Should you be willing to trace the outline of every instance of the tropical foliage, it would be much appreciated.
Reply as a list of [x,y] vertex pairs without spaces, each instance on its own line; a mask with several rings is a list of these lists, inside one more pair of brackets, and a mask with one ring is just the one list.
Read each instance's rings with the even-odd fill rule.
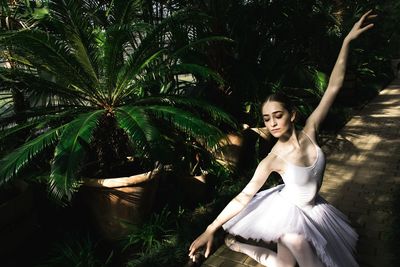
[[[216,127],[221,124],[233,124],[231,118],[220,110],[199,99],[191,99],[186,96],[189,89],[194,90],[194,79],[187,81],[181,80],[179,75],[191,73],[195,77],[212,78],[222,83],[220,76],[208,68],[182,60],[179,55],[187,53],[194,45],[206,42],[225,40],[221,37],[186,38],[184,43],[174,41],[175,35],[186,34],[192,24],[205,19],[201,15],[183,10],[175,13],[155,25],[144,22],[141,18],[141,1],[69,1],[53,1],[49,3],[49,15],[40,21],[39,26],[18,30],[8,30],[1,33],[1,47],[16,64],[14,68],[4,67],[0,69],[3,104],[0,122],[2,129],[1,140],[6,143],[8,138],[21,131],[27,132],[26,142],[1,160],[0,183],[4,183],[14,177],[40,154],[51,152],[50,190],[57,198],[70,197],[79,184],[79,171],[84,170],[90,175],[94,175],[93,170],[102,169],[101,175],[115,175],[114,170],[136,159],[149,162],[164,161],[170,158],[174,143],[178,138],[183,142],[189,139],[208,148],[215,146],[223,133]],[[21,121],[21,115],[13,112],[12,90],[22,91],[28,102]]]
[[[225,1],[204,0],[187,3],[209,15],[212,22],[204,34],[217,34],[226,36],[234,40],[234,44],[216,43],[209,47],[204,61],[218,71],[226,81],[223,86],[215,85],[216,90],[209,93],[220,97],[226,101],[222,106],[246,123],[254,125],[260,122],[258,105],[270,92],[283,91],[292,97],[302,115],[306,116],[318,102],[325,88],[343,38],[358,17],[368,9],[374,9],[379,15],[375,31],[356,43],[348,73],[353,73],[359,81],[358,86],[376,80],[387,82],[391,79],[390,75],[390,56],[399,49],[388,49],[388,44],[393,47],[399,42],[397,26],[399,6],[391,1],[321,1],[317,0],[303,1],[299,0],[279,1],[245,1],[241,0]],[[387,44],[381,40],[388,40]],[[224,94],[217,94],[216,91]],[[183,3],[187,1],[177,1]]]

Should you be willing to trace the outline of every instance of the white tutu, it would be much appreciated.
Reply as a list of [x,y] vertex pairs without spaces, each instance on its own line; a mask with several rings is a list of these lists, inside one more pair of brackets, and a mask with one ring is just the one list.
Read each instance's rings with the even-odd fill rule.
[[351,228],[345,215],[324,200],[321,196],[317,195],[311,208],[307,209],[300,208],[284,196],[281,192],[285,185],[279,185],[270,189],[257,193],[247,206],[237,215],[223,225],[224,229],[231,234],[240,236],[247,239],[262,240],[266,242],[277,242],[281,236],[287,233],[294,233],[303,235],[310,243],[314,248],[318,256],[326,266],[338,266],[343,267],[358,266],[353,256],[353,254],[358,236],[356,232]]

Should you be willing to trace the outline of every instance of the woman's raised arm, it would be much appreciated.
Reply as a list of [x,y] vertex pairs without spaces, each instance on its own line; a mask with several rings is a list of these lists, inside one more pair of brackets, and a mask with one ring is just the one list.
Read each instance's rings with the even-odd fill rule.
[[354,40],[358,38],[362,33],[368,30],[375,25],[371,23],[366,23],[366,20],[377,17],[375,15],[371,15],[372,9],[363,15],[355,24],[344,40],[336,62],[332,71],[327,88],[318,106],[309,117],[304,128],[306,132],[307,132],[315,136],[315,133],[318,132],[319,128],[321,124],[325,118],[337,95],[343,84],[345,75],[350,43]]

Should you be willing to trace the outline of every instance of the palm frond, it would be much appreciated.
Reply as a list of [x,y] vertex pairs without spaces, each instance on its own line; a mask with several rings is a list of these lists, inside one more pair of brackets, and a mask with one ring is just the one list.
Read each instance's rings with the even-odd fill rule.
[[143,11],[142,8],[143,1],[141,0],[132,0],[128,1],[124,0],[114,0],[113,6],[112,10],[110,10],[109,14],[112,14],[114,20],[112,24],[121,25],[131,22],[133,18],[134,18]]
[[105,32],[105,36],[103,45],[104,49],[104,56],[102,60],[105,70],[105,77],[107,77],[107,87],[111,89],[116,85],[117,81],[117,77],[123,65],[123,60],[124,55],[128,54],[129,49],[133,49],[137,45],[133,44],[135,38],[136,32],[140,32],[141,34],[145,34],[152,29],[149,24],[141,22],[136,22],[133,24],[122,24],[113,25],[107,28]]
[[[57,105],[55,106],[43,106],[33,107],[19,113],[20,117],[22,115],[25,119],[30,120],[41,120],[42,124],[50,121],[57,120],[64,122],[64,123],[69,121],[75,116],[79,114],[93,110],[93,108],[82,106],[77,106],[73,105],[69,106]],[[0,116],[0,129],[7,127],[11,124],[15,123],[15,117],[19,115],[13,113],[8,116]]]
[[[156,58],[158,58],[162,53],[167,52],[166,45],[170,49],[174,49],[171,45],[167,45],[166,37],[168,29],[173,30],[176,26],[191,22],[196,21],[200,18],[205,18],[205,16],[198,13],[185,10],[178,11],[171,16],[164,19],[143,37],[139,38],[139,44],[132,52],[128,54],[123,67],[119,75],[117,87],[117,91],[122,90],[119,88],[125,88],[129,83],[140,71]],[[159,63],[157,66],[162,68],[162,63],[166,64],[166,59],[170,57],[165,56]],[[124,92],[124,96],[130,95],[125,93]]]
[[118,103],[122,99],[127,96],[128,96],[135,90],[135,86],[129,86],[135,76],[139,73],[151,63],[159,58],[164,54],[165,50],[161,49],[156,52],[149,57],[143,62],[135,62],[141,64],[133,66],[131,64],[125,65],[122,70],[122,74],[118,80],[117,88],[113,94],[114,103]]
[[154,124],[154,123],[146,112],[141,108],[133,106],[125,106],[117,109],[116,112],[116,117],[120,127],[125,130],[128,134],[133,144],[135,144],[137,150],[143,151],[145,156],[148,150],[154,155],[154,151],[158,147],[154,144],[161,140],[161,135],[158,129]]
[[11,9],[7,0],[1,0],[0,2],[1,12],[2,14],[6,14],[8,16],[11,12],[10,13]]
[[[32,108],[27,112],[22,114],[26,118],[26,122],[16,124],[16,120],[13,116],[3,117],[0,120],[0,140],[4,141],[6,142],[8,137],[14,134],[31,128],[33,132],[31,134],[36,135],[38,132],[42,132],[49,128],[54,128],[66,123],[79,114],[86,112],[90,110],[85,107],[75,107],[71,108],[66,106],[64,110],[62,106],[55,107]],[[31,139],[29,134],[27,139]]]
[[164,96],[157,96],[144,98],[134,103],[138,105],[162,104],[166,104],[174,106],[182,106],[186,109],[199,114],[203,114],[203,117],[210,118],[214,124],[218,124],[222,123],[227,124],[233,127],[237,127],[237,121],[230,115],[221,109],[215,106],[210,104],[204,100],[173,95],[168,95]]
[[30,121],[21,125],[16,125],[12,127],[5,129],[1,129],[0,138],[1,141],[4,141],[8,136],[13,135],[23,130],[25,130],[34,127],[34,125],[38,124],[38,122],[36,121]]
[[91,79],[93,85],[98,84],[98,71],[95,67],[97,62],[98,49],[96,41],[97,36],[93,27],[92,19],[89,12],[84,4],[82,6],[82,1],[70,0],[64,1],[51,1],[52,21],[54,23],[60,23],[62,24],[60,33],[64,35],[66,40],[74,51],[73,55],[80,64],[81,68],[87,75],[87,77]]
[[12,44],[14,52],[17,52],[18,57],[12,57],[12,61],[20,62],[26,65],[35,66],[36,68],[43,69],[54,76],[59,83],[73,85],[87,95],[92,95],[101,99],[100,95],[94,88],[92,80],[82,68],[81,64],[75,59],[73,48],[66,41],[61,39],[57,36],[37,29],[31,29],[29,30],[22,30],[14,32],[5,37],[0,34],[0,38],[3,38],[2,42],[6,42]]
[[153,114],[156,118],[168,121],[174,128],[195,139],[200,143],[211,148],[218,144],[218,143],[224,136],[220,129],[206,122],[194,114],[178,108],[169,106],[152,105],[144,108],[148,113]]
[[0,185],[1,185],[13,178],[20,172],[22,168],[26,166],[34,157],[43,151],[50,146],[54,145],[58,140],[60,133],[64,127],[62,126],[55,129],[50,130],[42,134],[36,138],[26,143],[6,156],[0,160],[1,169],[0,170]]
[[98,120],[101,114],[104,113],[104,110],[98,110],[96,111],[87,113],[81,115],[76,119],[65,125],[55,150],[54,159],[52,163],[50,179],[50,191],[57,199],[61,199],[65,196],[70,199],[74,190],[77,188],[79,179],[76,175],[80,164],[84,156],[84,152],[78,138],[80,138],[88,143],[91,137],[93,129],[96,127]]
[[54,82],[48,79],[43,75],[30,71],[29,72],[24,69],[12,68],[14,69],[0,68],[0,79],[3,80],[0,86],[0,91],[14,88],[25,92],[26,95],[29,96],[30,102],[34,105],[39,103],[45,103],[56,98],[58,102],[64,104],[71,103],[82,104],[82,101],[92,102],[93,105],[95,105],[91,99],[87,97],[87,93],[84,92],[75,87],[68,87],[67,83],[65,85],[60,81]]

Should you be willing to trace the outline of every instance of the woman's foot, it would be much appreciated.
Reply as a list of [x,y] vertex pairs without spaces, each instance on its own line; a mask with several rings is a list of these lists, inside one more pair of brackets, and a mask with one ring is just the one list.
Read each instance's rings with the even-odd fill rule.
[[227,247],[234,251],[238,252],[242,252],[240,251],[240,247],[238,243],[238,242],[234,236],[230,234],[228,234],[225,238],[224,240]]

